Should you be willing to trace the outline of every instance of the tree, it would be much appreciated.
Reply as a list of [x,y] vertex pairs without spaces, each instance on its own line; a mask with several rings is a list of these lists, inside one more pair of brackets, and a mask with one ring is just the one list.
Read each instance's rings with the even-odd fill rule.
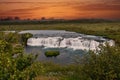
[[14,16],[14,20],[20,20],[20,17],[16,16],[15,18]]
[[45,17],[41,17],[41,20],[46,20],[46,18]]

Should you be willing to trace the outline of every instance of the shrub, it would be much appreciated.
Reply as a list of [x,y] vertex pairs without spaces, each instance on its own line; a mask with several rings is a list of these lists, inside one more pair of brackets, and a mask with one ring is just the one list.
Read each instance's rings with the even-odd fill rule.
[[27,40],[33,36],[31,33],[24,33],[26,34],[21,34],[21,41],[23,45],[27,45]]
[[55,57],[59,55],[61,53],[58,51],[46,51],[45,54],[46,57]]
[[0,40],[0,80],[26,80],[30,79],[29,80],[34,78],[36,73],[33,72],[35,72],[34,70],[32,71],[30,67],[32,66],[36,58],[34,57],[36,56],[30,55],[25,55],[23,52],[23,47],[19,45],[15,47],[12,47],[14,46],[10,44],[12,43],[7,42],[4,40]]
[[105,46],[107,47],[102,47],[100,52],[98,53],[100,54],[93,53],[95,52],[90,52],[88,56],[84,58],[86,59],[84,61],[83,63],[83,67],[81,72],[83,72],[82,74],[86,75],[86,76],[92,80],[120,80],[120,47],[115,47]]

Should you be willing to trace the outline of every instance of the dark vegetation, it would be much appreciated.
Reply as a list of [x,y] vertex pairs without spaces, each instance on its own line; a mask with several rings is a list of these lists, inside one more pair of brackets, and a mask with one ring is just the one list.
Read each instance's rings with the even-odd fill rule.
[[59,55],[61,53],[58,51],[46,51],[45,54],[46,57],[55,57]]
[[24,49],[22,45],[21,45],[19,41],[20,39],[18,34],[16,33],[2,33],[1,31],[0,35],[1,33],[0,40],[0,80],[22,80],[20,79],[24,80],[29,79],[31,78],[31,80],[33,76],[32,75],[33,73],[30,68],[30,65],[32,65],[35,59],[35,56],[29,55],[24,54]]
[[26,34],[22,34],[20,35],[21,39],[21,43],[25,46],[27,46],[27,40],[33,36],[31,33],[24,33]]
[[[37,24],[33,25],[29,24],[25,25],[0,25],[0,29],[1,31],[6,30],[18,30],[16,31],[22,30],[26,30],[30,29],[34,30],[38,29],[51,30],[65,30],[74,31],[82,33],[89,34],[104,36],[115,40],[116,42],[116,46],[113,47],[107,46],[106,47],[100,46],[101,47],[101,51],[97,52],[97,54],[91,51],[88,52],[82,59],[76,58],[77,62],[75,64],[67,65],[62,65],[51,63],[47,63],[39,62],[38,63],[36,59],[37,55],[33,56],[34,55],[30,55],[24,54],[24,49],[22,44],[21,46],[21,38],[25,38],[24,37],[20,37],[20,35],[16,33],[6,33],[0,32],[0,80],[33,80],[31,79],[40,80],[120,80],[120,23],[118,22],[110,23],[104,22],[106,23],[101,22],[103,23],[67,23],[47,24]],[[32,35],[25,35],[26,36],[24,41]]]
[[9,17],[8,17],[4,19],[1,19],[0,21],[0,25],[4,25],[2,24],[7,25],[21,25],[32,24],[36,25],[37,24],[52,24],[65,23],[107,23],[105,22],[109,23],[120,22],[120,20],[112,20],[98,19],[81,19],[71,20],[57,19],[47,19],[33,20],[25,19],[27,20],[20,20],[20,18],[18,17],[13,18]]

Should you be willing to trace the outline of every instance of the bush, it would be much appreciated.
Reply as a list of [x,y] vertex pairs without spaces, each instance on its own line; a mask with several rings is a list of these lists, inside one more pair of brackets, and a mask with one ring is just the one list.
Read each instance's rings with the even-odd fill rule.
[[[29,80],[34,78],[36,73],[35,73],[34,69],[32,72],[31,69],[33,68],[30,68],[33,64],[36,58],[34,57],[36,56],[30,55],[25,55],[23,52],[23,47],[19,45],[18,45],[14,47],[12,46],[15,46],[10,43],[4,40],[0,40],[0,80]],[[33,74],[34,72],[34,76]]]
[[22,44],[26,46],[27,44],[27,40],[33,36],[31,33],[24,33],[26,34],[21,34],[21,40]]
[[55,57],[59,55],[61,53],[58,51],[46,51],[45,54],[46,57]]
[[89,54],[86,58],[85,56],[85,59],[83,63],[82,71],[81,71],[83,75],[85,75],[92,80],[120,80],[120,47],[115,47],[105,46],[107,47],[102,47],[100,52],[97,54],[93,52],[89,52]]

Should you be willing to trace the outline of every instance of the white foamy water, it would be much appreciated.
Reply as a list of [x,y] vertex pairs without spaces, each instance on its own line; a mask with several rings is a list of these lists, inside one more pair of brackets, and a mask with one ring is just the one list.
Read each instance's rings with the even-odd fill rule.
[[56,37],[49,37],[47,38],[29,38],[27,44],[27,45],[32,46],[43,46],[47,48],[70,48],[74,50],[80,49],[83,50],[94,50],[99,49],[99,46],[100,44],[105,45],[105,43],[107,43],[111,46],[115,45],[114,44],[114,41],[110,40],[108,40],[101,42],[96,41],[91,39],[92,40],[84,39],[79,37],[75,38],[70,38]]
[[33,35],[33,37],[28,39],[27,44],[29,46],[42,46],[46,48],[69,48],[75,50],[95,50],[99,49],[99,46],[100,44],[105,45],[105,43],[107,43],[111,46],[115,45],[114,41],[112,40],[106,39],[102,37],[98,36],[87,35],[81,34],[74,32],[63,31],[57,30],[40,30],[34,31],[36,30],[31,31],[32,30],[28,31],[23,31],[19,33],[32,33]]

